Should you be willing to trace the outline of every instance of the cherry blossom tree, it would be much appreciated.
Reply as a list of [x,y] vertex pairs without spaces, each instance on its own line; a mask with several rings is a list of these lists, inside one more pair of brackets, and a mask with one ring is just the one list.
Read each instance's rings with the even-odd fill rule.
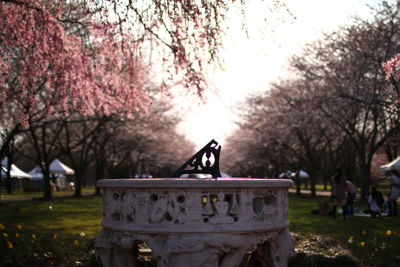
[[[396,79],[398,65],[397,58],[400,36],[400,1],[390,2],[382,1],[373,12],[373,19],[354,18],[353,23],[339,28],[332,32],[325,34],[324,38],[304,47],[303,53],[293,56],[289,65],[290,77],[273,85],[268,97],[258,96],[255,101],[249,102],[245,106],[257,105],[254,112],[248,116],[241,131],[248,131],[253,141],[248,148],[238,152],[242,154],[247,152],[251,159],[261,160],[266,169],[275,164],[274,159],[282,160],[276,147],[290,155],[292,167],[298,165],[307,166],[308,172],[316,171],[325,176],[338,166],[342,167],[349,179],[357,181],[362,190],[362,199],[365,200],[374,178],[371,173],[373,157],[389,141],[399,135],[400,124],[399,109],[394,105],[399,96],[394,94],[390,83],[385,81],[385,75],[380,62],[395,58],[385,65],[385,70],[391,72],[387,78]],[[280,156],[268,157],[268,150]],[[261,154],[258,150],[267,151]]]
[[395,102],[399,103],[400,101],[400,89],[399,85],[400,71],[400,53],[391,59],[387,61],[382,63],[382,65],[386,74],[386,80],[389,80],[392,84],[394,88],[397,95],[398,100]]
[[[207,86],[203,71],[205,66],[218,61],[225,20],[229,8],[235,1],[216,0],[212,1],[145,1],[141,2],[120,0],[78,1],[42,0],[0,0],[0,120],[3,131],[0,156],[4,155],[4,149],[17,135],[26,129],[31,134],[36,132],[36,127],[43,127],[51,117],[67,115],[70,111],[78,111],[84,116],[117,114],[128,117],[135,111],[146,109],[152,101],[142,89],[149,77],[142,69],[150,63],[158,63],[164,74],[159,85],[160,91],[178,82],[185,88],[200,95]],[[282,5],[280,1],[276,0],[271,2],[278,8]],[[45,176],[46,185],[50,184]]]
[[[87,115],[97,112],[112,113],[129,112],[136,108],[143,108],[149,101],[139,88],[143,78],[141,71],[142,55],[157,61],[168,77],[162,81],[161,90],[167,86],[168,80],[179,81],[187,88],[192,88],[200,95],[207,86],[202,72],[207,65],[218,60],[218,51],[222,44],[221,37],[224,29],[227,25],[223,23],[229,9],[236,1],[212,1],[121,1],[101,0],[97,1],[17,0],[1,0],[0,5],[1,20],[0,43],[0,82],[1,86],[0,103],[0,115],[3,119],[7,112],[6,103],[15,102],[19,119],[12,129],[25,128],[29,114],[42,108],[44,113],[51,114],[54,110],[55,105],[62,105],[65,109],[60,112],[68,112],[69,105]],[[276,9],[286,6],[278,0],[271,2]],[[57,96],[52,103],[49,99],[49,94]],[[10,133],[18,132],[10,129]],[[160,51],[157,55],[153,51]]]
[[[144,79],[141,70],[141,59],[136,53],[135,43],[129,41],[130,36],[124,35],[124,41],[115,39],[115,27],[92,21],[76,21],[74,26],[70,26],[75,16],[71,11],[79,8],[72,3],[68,4],[63,1],[0,1],[1,26],[0,37],[0,116],[3,121],[11,112],[17,119],[10,129],[10,133],[19,132],[13,129],[26,129],[29,116],[36,113],[43,113],[49,115],[55,112],[68,113],[70,106],[86,115],[91,115],[95,113],[128,113],[147,104],[148,100],[141,90],[141,85]],[[84,29],[90,32],[89,41],[77,35]],[[59,105],[63,108],[54,108]]]
[[397,55],[388,61],[387,62],[383,62],[382,65],[386,74],[386,79],[389,80],[392,75],[395,79],[399,79],[400,77],[400,54],[397,54]]
[[[6,127],[2,146],[2,150],[12,141],[16,134],[29,127],[29,134],[37,133],[35,127],[45,127],[46,123],[42,121],[55,116],[62,116],[69,113],[70,109],[76,110],[85,115],[117,113],[128,116],[132,112],[149,104],[149,100],[142,90],[142,85],[146,78],[143,74],[140,57],[136,52],[136,44],[130,41],[131,36],[125,35],[123,39],[116,39],[114,25],[100,23],[87,19],[76,4],[63,1],[0,1],[1,22],[0,39],[0,114],[3,127]],[[45,185],[49,186],[49,178],[45,174]],[[38,153],[38,162],[42,167],[42,160]],[[46,197],[51,198],[51,194],[48,188]],[[8,118],[14,118],[11,124]],[[48,173],[45,167],[44,174]]]

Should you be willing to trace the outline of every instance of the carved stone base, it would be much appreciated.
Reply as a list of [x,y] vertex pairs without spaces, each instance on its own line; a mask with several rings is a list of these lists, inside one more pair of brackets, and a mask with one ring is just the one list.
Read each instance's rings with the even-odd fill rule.
[[103,228],[96,240],[96,257],[103,267],[137,266],[138,244],[145,242],[151,249],[153,258],[157,260],[157,267],[218,267],[248,266],[245,256],[252,252],[252,258],[264,266],[286,267],[288,259],[294,254],[295,242],[288,229],[288,205],[287,188],[292,184],[290,180],[242,179],[218,180],[164,179],[140,180],[103,180],[98,185],[103,188]]
[[125,266],[137,266],[138,249],[137,244],[144,241],[152,250],[152,256],[156,259],[158,267],[184,267],[188,266],[195,267],[221,267],[248,266],[243,259],[246,254],[253,251],[256,260],[264,266],[274,266],[278,267],[287,265],[287,260],[294,255],[294,249],[295,241],[287,227],[279,232],[253,233],[239,234],[241,233],[209,234],[205,235],[201,234],[179,235],[136,235],[110,231],[103,229],[97,238],[96,247],[96,255],[99,262],[105,267],[112,266],[120,267]]

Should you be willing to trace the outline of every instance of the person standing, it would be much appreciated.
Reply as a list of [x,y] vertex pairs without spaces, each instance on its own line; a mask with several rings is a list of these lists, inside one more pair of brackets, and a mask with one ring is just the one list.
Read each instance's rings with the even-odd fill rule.
[[346,209],[345,205],[346,197],[346,178],[343,174],[341,168],[337,168],[339,169],[336,169],[335,174],[331,179],[333,190],[332,189],[333,204],[333,208],[332,215],[335,220],[336,216],[336,210],[338,205],[342,207],[343,213],[343,219],[345,219],[346,215]]
[[347,180],[346,183],[346,187],[347,195],[345,209],[346,209],[346,213],[349,213],[350,215],[354,215],[354,208],[353,206],[356,195],[356,189],[355,185],[351,182]]
[[394,170],[391,171],[392,175],[389,178],[389,184],[390,188],[389,197],[389,211],[388,216],[397,216],[397,200],[399,196],[400,190],[400,179],[396,171]]

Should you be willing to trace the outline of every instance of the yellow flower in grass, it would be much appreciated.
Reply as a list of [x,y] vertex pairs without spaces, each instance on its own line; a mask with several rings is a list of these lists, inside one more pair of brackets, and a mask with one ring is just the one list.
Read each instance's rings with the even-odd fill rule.
[[8,236],[8,234],[7,233],[3,233],[3,235],[6,239]]
[[354,239],[353,235],[352,237],[351,235],[348,240],[349,243],[353,243]]
[[5,228],[6,227],[2,224],[0,224],[0,230],[4,230]]
[[9,249],[13,248],[13,244],[9,241],[7,241],[7,245]]
[[15,236],[18,237],[21,235],[18,233],[16,233]]
[[32,234],[32,238],[35,239],[36,239],[36,235],[34,234]]
[[79,245],[79,241],[78,240],[74,240],[74,245],[78,246]]
[[21,230],[22,229],[22,225],[20,224],[17,225],[18,230]]
[[392,233],[392,231],[391,230],[387,230],[386,233],[387,235],[391,235]]
[[57,235],[55,233],[53,236],[53,239],[56,239],[57,237]]
[[363,247],[365,247],[365,242],[364,241],[359,244]]
[[366,233],[366,231],[364,229],[362,232],[362,235],[365,235]]

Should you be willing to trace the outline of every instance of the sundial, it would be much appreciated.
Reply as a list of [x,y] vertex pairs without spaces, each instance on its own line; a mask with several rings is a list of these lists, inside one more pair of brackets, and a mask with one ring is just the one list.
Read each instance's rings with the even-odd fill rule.
[[221,150],[221,146],[213,139],[206,145],[188,160],[169,177],[179,177],[183,174],[210,174],[213,178],[222,177],[219,168],[219,158]]

